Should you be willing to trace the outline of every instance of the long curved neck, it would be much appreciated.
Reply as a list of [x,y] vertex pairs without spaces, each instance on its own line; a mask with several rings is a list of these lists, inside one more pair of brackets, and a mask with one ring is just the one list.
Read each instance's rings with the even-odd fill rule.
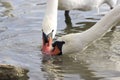
[[47,6],[45,15],[50,15],[54,18],[55,17],[56,19],[57,15],[57,11],[58,5],[58,0],[47,0]]
[[52,30],[54,30],[53,35],[53,39],[56,33],[57,27],[57,16],[58,4],[58,0],[47,0],[47,5],[46,9],[45,14],[42,25],[42,28],[45,34],[46,32],[47,36]]
[[114,9],[107,13],[101,20],[97,22],[94,26],[82,33],[80,33],[84,35],[84,36],[82,40],[83,42],[85,40],[86,43],[88,43],[97,39],[104,35],[105,33],[119,22],[120,22],[120,5],[118,6]]

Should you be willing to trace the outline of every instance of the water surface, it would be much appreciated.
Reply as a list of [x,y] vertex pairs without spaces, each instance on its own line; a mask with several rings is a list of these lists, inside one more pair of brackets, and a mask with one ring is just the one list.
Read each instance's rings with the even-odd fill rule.
[[[80,53],[74,53],[70,55],[65,55],[49,58],[49,59],[43,56],[40,50],[41,44],[41,25],[44,14],[46,4],[46,0],[0,0],[0,63],[3,64],[9,64],[16,65],[29,70],[28,74],[29,80],[119,80],[120,78],[120,25],[116,26],[113,30],[109,31],[102,39],[98,40],[90,45],[84,52]],[[109,11],[109,7],[107,5],[103,5],[100,9],[100,13],[98,16],[97,11],[98,10],[87,11],[89,12],[75,11],[71,11],[70,13],[70,17],[65,18],[64,13],[63,11],[59,11],[58,18],[58,28],[57,37],[65,34],[82,32],[88,29],[92,26],[102,17]]]

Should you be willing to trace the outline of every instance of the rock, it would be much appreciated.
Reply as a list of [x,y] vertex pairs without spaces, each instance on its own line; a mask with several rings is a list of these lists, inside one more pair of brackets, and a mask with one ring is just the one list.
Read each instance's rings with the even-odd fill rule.
[[0,64],[0,80],[28,80],[28,75],[27,77],[28,70],[24,69],[20,67],[16,67],[11,65],[5,65],[1,64],[3,65]]

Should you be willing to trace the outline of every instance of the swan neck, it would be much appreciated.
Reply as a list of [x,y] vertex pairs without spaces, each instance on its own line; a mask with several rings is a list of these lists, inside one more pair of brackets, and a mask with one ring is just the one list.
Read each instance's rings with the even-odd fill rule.
[[102,18],[101,19],[101,20],[97,22],[94,26],[87,30],[88,31],[82,32],[85,34],[83,35],[89,36],[91,37],[86,37],[91,41],[96,40],[98,38],[102,36],[110,29],[114,26],[118,24],[120,21],[120,6],[117,7],[109,12]]
[[47,6],[46,11],[46,15],[50,15],[57,16],[58,3],[58,0],[47,0]]

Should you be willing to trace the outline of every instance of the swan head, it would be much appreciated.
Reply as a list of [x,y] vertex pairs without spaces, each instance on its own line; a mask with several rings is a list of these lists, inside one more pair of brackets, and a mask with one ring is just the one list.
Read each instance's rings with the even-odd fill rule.
[[45,34],[43,30],[42,31],[42,36],[43,42],[41,51],[43,52],[41,53],[46,53],[44,54],[50,53],[50,52],[52,48],[52,35],[53,31],[47,35]]
[[50,54],[53,55],[62,55],[62,48],[64,43],[65,45],[65,42],[63,41],[55,41],[52,45],[53,49],[52,49]]
[[42,51],[42,53],[45,55],[52,55],[50,56],[62,55],[62,49],[64,43],[65,45],[65,42],[63,41],[55,41],[52,45],[51,40],[50,40],[43,46]]

